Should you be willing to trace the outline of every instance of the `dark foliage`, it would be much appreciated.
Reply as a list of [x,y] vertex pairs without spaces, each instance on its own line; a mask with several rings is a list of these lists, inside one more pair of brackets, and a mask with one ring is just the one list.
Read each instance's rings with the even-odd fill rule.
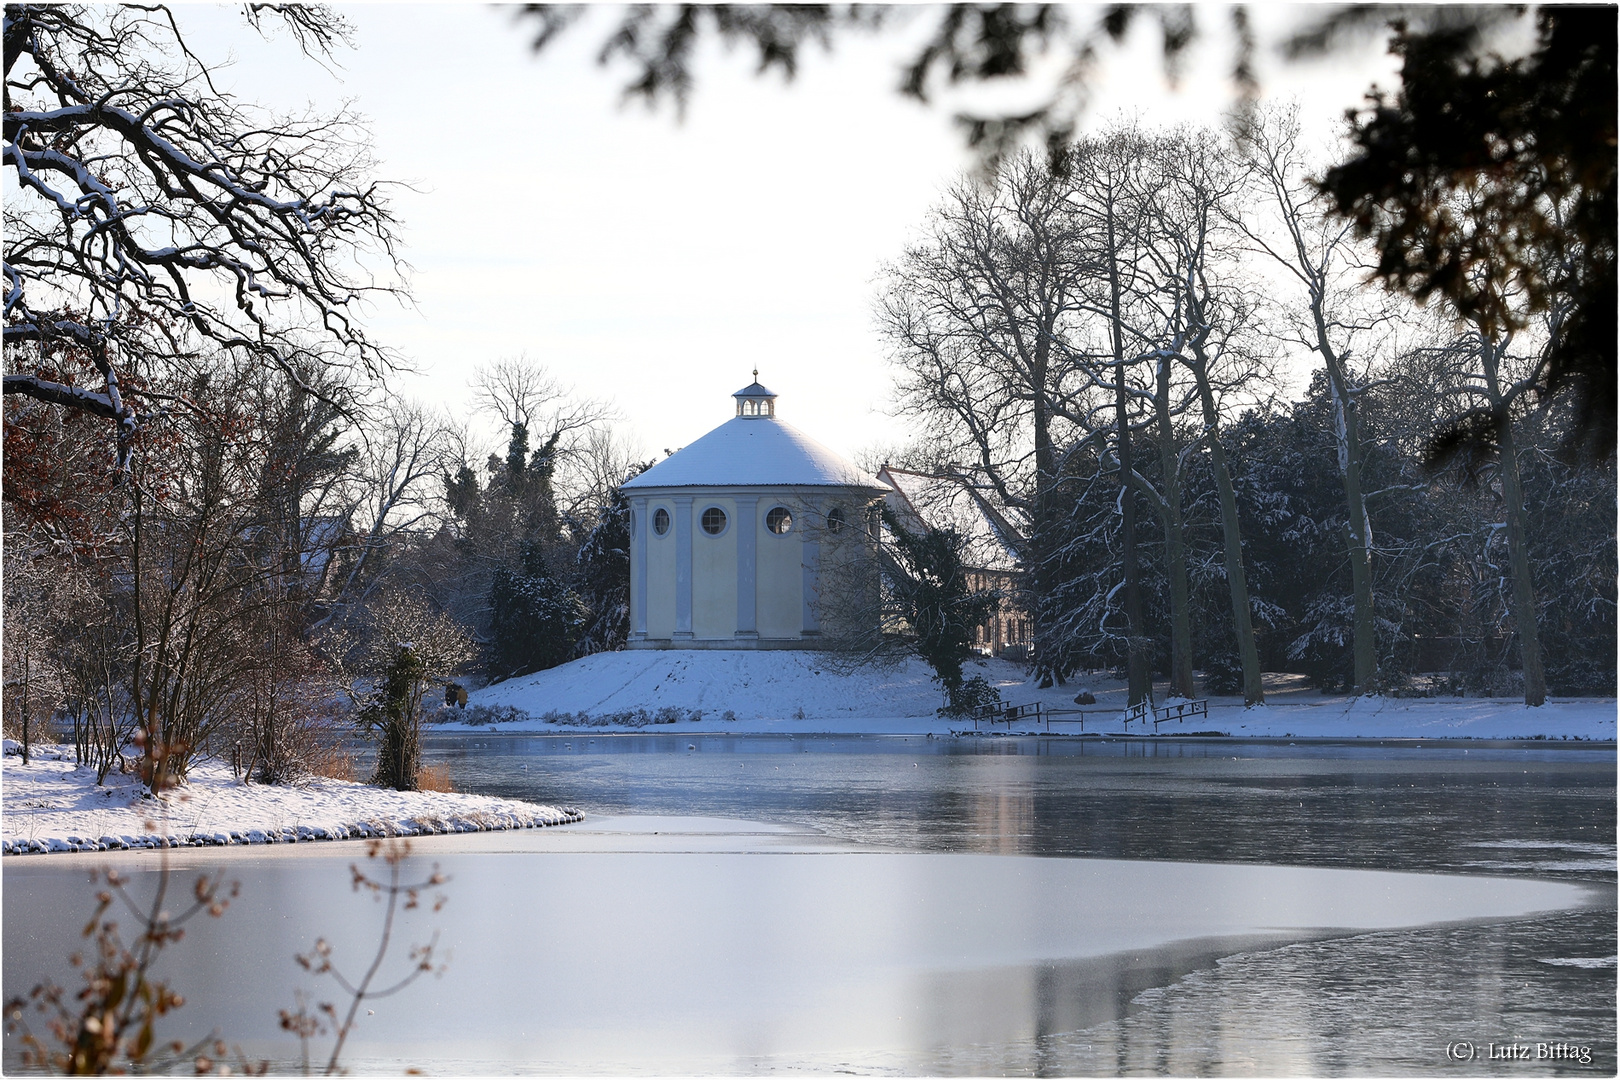
[[[1370,109],[1354,118],[1355,155],[1327,173],[1322,186],[1379,250],[1378,276],[1420,298],[1443,295],[1466,316],[1502,331],[1521,325],[1528,312],[1555,312],[1553,342],[1546,356],[1545,393],[1569,393],[1577,402],[1575,432],[1595,453],[1608,458],[1615,445],[1616,219],[1616,9],[1612,4],[1538,8],[1536,48],[1522,59],[1505,62],[1479,55],[1480,23],[1468,19],[1417,31],[1397,22],[1392,50],[1403,58],[1401,89],[1393,99],[1376,96]],[[1494,441],[1492,419],[1469,414],[1438,433],[1433,450],[1441,458],[1461,449],[1487,450]]]
[[573,658],[575,647],[585,627],[585,611],[577,595],[549,571],[537,549],[530,547],[525,553],[523,572],[500,567],[495,570],[490,591],[491,629],[489,672],[493,680],[505,679],[553,667]]
[[963,678],[962,666],[973,654],[974,630],[996,612],[1000,598],[993,592],[971,590],[964,562],[963,539],[953,530],[930,529],[922,533],[912,533],[885,505],[882,517],[891,537],[895,572],[891,584],[898,612],[911,628],[916,653],[934,670],[936,679],[947,695],[946,712],[961,713],[984,701],[984,689]]
[[[838,31],[868,32],[894,25],[919,10],[938,20],[904,68],[897,91],[920,102],[928,102],[940,85],[993,82],[1026,75],[1057,44],[1070,54],[1064,74],[1033,106],[1015,111],[963,112],[954,117],[969,144],[992,166],[1031,134],[1048,149],[1050,159],[1059,167],[1080,123],[1087,83],[1101,50],[1121,44],[1138,20],[1157,22],[1165,72],[1174,78],[1183,54],[1201,33],[1194,8],[1184,5],[1113,4],[1092,10],[1053,4],[971,3],[911,11],[895,5],[746,5],[716,4],[640,5],[627,9],[598,52],[599,63],[624,62],[632,70],[623,93],[652,105],[668,97],[682,110],[695,82],[693,63],[694,49],[707,34],[727,44],[750,43],[756,47],[759,73],[775,70],[790,80],[797,70],[802,48],[813,43],[827,49]],[[578,6],[530,3],[521,16],[537,25],[531,42],[538,53],[576,20]],[[1229,16],[1237,38],[1231,76],[1241,97],[1253,94],[1252,53],[1254,44],[1245,10],[1239,7]]]
[[[586,624],[574,651],[581,656],[622,649],[628,639],[630,624],[630,505],[622,491],[615,490],[611,503],[599,509],[597,521],[579,547],[576,558],[579,597],[586,613]],[[630,479],[651,467],[651,462],[636,465],[624,479]]]

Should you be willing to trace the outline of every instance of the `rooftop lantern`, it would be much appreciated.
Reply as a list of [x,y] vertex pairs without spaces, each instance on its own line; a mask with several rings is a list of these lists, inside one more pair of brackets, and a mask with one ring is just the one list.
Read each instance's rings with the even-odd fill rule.
[[774,405],[776,395],[758,382],[758,369],[753,369],[753,375],[755,381],[751,384],[733,395],[737,403],[736,416],[747,418],[775,418]]

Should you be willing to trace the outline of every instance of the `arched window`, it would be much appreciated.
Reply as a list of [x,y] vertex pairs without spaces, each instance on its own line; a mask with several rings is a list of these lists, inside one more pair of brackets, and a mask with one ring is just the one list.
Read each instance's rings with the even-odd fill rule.
[[840,508],[835,507],[828,511],[826,519],[828,533],[838,533],[844,528],[846,521],[844,511]]
[[705,533],[716,537],[725,531],[727,521],[726,513],[718,507],[711,506],[703,511],[701,518],[701,525]]
[[670,516],[667,509],[660,507],[655,512],[653,519],[653,529],[657,535],[662,536],[668,533],[670,525]]
[[793,520],[790,511],[781,505],[771,509],[766,516],[766,526],[770,532],[780,535],[784,535],[791,531]]

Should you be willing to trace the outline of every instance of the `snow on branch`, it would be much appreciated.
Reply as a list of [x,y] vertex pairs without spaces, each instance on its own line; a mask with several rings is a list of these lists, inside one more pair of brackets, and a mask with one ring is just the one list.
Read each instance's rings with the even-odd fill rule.
[[[5,11],[6,92],[3,164],[17,184],[4,209],[6,394],[19,393],[132,425],[137,411],[119,400],[119,369],[137,374],[123,393],[137,396],[193,354],[236,350],[288,371],[317,342],[325,343],[326,361],[380,376],[392,367],[392,356],[370,338],[353,313],[358,301],[377,294],[405,296],[395,220],[373,168],[363,128],[355,116],[274,117],[218,91],[164,6],[86,8],[15,5]],[[257,5],[248,16],[255,28],[266,14],[279,17],[305,51],[323,53],[348,36],[345,23],[326,9]],[[100,393],[71,386],[73,367],[94,367],[108,384]]]

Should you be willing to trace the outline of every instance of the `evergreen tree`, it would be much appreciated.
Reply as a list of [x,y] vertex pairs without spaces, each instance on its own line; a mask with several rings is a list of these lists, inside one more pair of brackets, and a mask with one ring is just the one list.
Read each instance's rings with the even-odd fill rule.
[[417,791],[420,762],[420,713],[427,675],[427,666],[410,643],[401,643],[385,674],[381,687],[360,712],[358,718],[363,729],[376,733],[381,739],[372,783],[402,791]]
[[525,545],[523,572],[499,566],[494,572],[490,591],[491,631],[489,673],[495,681],[551,668],[570,659],[586,625],[586,611],[578,596],[548,570],[543,552],[535,545]]
[[927,528],[923,533],[911,533],[885,505],[882,518],[892,538],[891,589],[898,613],[910,626],[916,652],[935,671],[935,678],[947,695],[946,713],[961,713],[998,696],[982,677],[964,680],[962,666],[973,654],[974,631],[997,610],[999,599],[995,592],[971,590],[964,564],[964,539],[952,529]]
[[[587,614],[587,625],[575,648],[579,656],[622,649],[627,641],[630,627],[630,511],[628,499],[619,491],[615,491],[612,502],[599,510],[597,522],[582,542],[576,557],[580,597]],[[633,469],[631,476],[637,475],[649,467],[650,463]]]
[[466,464],[462,464],[453,476],[446,471],[444,478],[447,505],[455,517],[465,520],[475,513],[482,493],[476,473]]

